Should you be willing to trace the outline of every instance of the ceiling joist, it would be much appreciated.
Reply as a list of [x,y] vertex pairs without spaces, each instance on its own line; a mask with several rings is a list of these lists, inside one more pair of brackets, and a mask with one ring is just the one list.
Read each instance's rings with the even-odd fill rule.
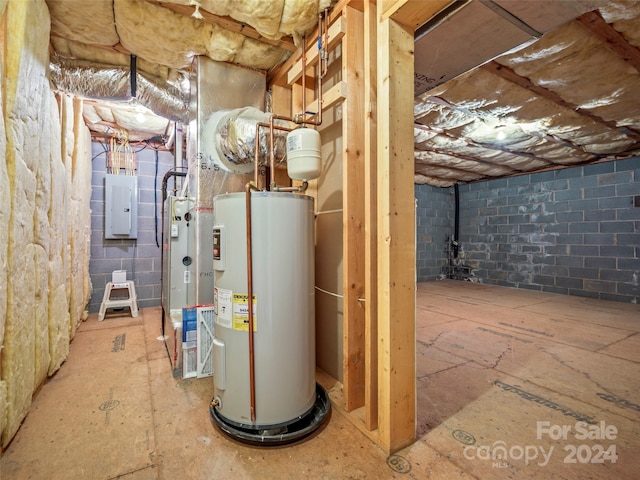
[[614,52],[640,72],[640,50],[627,42],[623,35],[621,34],[608,24],[604,20],[598,11],[592,11],[584,14],[577,18],[577,22],[601,40],[603,44]]
[[567,101],[551,90],[535,84],[528,79],[519,75],[511,69],[494,61],[492,61],[480,67],[484,70],[500,77],[558,105],[576,112],[583,116],[614,130],[633,138],[637,141],[640,141],[640,132],[634,130],[628,127],[619,127],[615,122],[606,120],[586,109],[581,108]]

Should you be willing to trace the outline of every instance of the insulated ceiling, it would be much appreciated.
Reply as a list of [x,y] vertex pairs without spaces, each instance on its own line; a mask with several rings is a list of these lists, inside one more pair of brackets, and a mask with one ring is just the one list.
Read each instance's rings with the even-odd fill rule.
[[613,2],[551,1],[523,2],[503,1],[455,2],[450,10],[418,32],[416,46],[414,129],[416,183],[444,186],[568,166],[640,155],[640,1]]
[[[414,128],[415,182],[442,186],[640,155],[640,1],[630,0],[492,0],[455,1],[416,32]],[[296,50],[296,41],[315,26],[319,12],[332,5],[331,0],[91,0],[46,0],[51,14],[51,59],[72,59],[100,67],[130,67],[132,53],[137,57],[137,69],[149,78],[150,91],[162,83],[188,92],[188,75],[193,56],[200,55],[268,72]],[[85,120],[95,135],[124,132],[132,141],[166,133],[171,123],[164,118],[156,118],[133,101],[104,103],[105,97],[86,102]]]
[[[169,87],[188,91],[189,85],[188,78],[193,58],[200,54],[217,61],[230,62],[250,68],[268,71],[297,49],[296,44],[305,33],[314,28],[318,21],[318,15],[331,5],[331,0],[173,0],[46,0],[51,16],[51,49],[58,80],[66,86],[72,85],[74,94],[82,88],[79,72],[90,80],[92,73],[103,76],[112,74],[120,81],[122,77],[122,68],[129,69],[134,54],[137,69],[156,88],[164,81]],[[104,91],[99,102],[89,102],[85,111],[85,120],[95,135],[120,132],[132,140],[143,139],[166,132],[168,122],[151,121],[152,113],[144,110],[131,99],[109,98],[112,92]],[[147,120],[137,128],[133,125],[143,112]],[[69,65],[68,59],[81,62]],[[129,105],[123,105],[121,100],[128,100]],[[65,78],[65,71],[74,72]],[[104,104],[105,99],[113,102]]]

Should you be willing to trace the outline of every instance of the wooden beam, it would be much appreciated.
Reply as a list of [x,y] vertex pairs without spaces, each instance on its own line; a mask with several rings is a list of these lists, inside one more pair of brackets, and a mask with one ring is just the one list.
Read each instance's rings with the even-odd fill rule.
[[382,0],[381,19],[393,18],[394,21],[409,28],[412,32],[435,16],[439,12],[451,4],[454,0]]
[[[279,47],[292,52],[296,52],[297,48],[290,37],[286,37],[276,40],[265,37],[248,25],[239,22],[228,16],[222,17],[211,13],[201,8],[198,10],[202,18],[203,22],[218,26],[226,30],[237,33],[261,42]],[[188,5],[152,0],[146,0],[146,1],[185,16],[192,17],[197,7],[192,5]]]
[[391,454],[415,441],[416,428],[415,301],[415,228],[413,130],[413,89],[414,59],[413,54],[414,44],[413,33],[390,18],[378,23],[378,105],[377,114],[378,162],[377,167],[378,265],[378,379],[379,430],[380,445]]
[[530,91],[535,94],[552,102],[562,107],[572,110],[581,115],[618,132],[626,135],[640,142],[640,132],[626,126],[620,127],[613,121],[609,121],[593,113],[587,109],[583,109],[572,103],[567,101],[559,95],[548,89],[535,84],[525,77],[518,75],[515,71],[508,67],[493,61],[479,67],[484,70]]
[[585,13],[576,19],[582,26],[597,37],[610,49],[640,72],[640,49],[628,43],[625,37],[608,24],[605,21],[596,10]]
[[366,0],[364,7],[364,136],[364,155],[365,251],[365,414],[365,425],[368,430],[378,429],[378,374],[377,327],[377,198],[376,192],[377,174],[377,151],[376,146],[377,112],[376,108],[377,100],[377,11],[376,0]]
[[344,18],[347,26],[346,33],[342,41],[342,76],[346,81],[347,95],[343,107],[342,129],[343,163],[343,291],[344,298],[343,335],[343,390],[345,401],[345,408],[349,411],[364,405],[365,383],[365,323],[364,318],[365,308],[361,300],[364,296],[364,154],[362,147],[364,143],[363,112],[364,100],[364,61],[363,40],[364,36],[363,13],[350,7],[345,7]]
[[[342,101],[346,98],[348,93],[347,84],[345,81],[340,81],[333,86],[329,91],[323,93],[322,106],[323,109],[326,109],[340,101]],[[306,107],[305,111],[312,112],[318,112],[318,101],[316,98],[312,103],[308,103]]]

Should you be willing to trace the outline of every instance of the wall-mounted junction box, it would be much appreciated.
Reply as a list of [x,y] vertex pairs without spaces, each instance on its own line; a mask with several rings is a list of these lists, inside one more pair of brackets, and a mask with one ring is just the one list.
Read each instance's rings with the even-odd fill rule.
[[138,193],[137,176],[107,174],[105,178],[105,239],[137,239],[137,213]]

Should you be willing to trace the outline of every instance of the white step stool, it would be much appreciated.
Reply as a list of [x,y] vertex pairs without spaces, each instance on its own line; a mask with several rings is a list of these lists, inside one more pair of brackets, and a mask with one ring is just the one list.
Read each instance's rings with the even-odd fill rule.
[[[133,281],[124,281],[122,282],[108,282],[105,287],[105,290],[98,316],[98,321],[103,321],[108,308],[118,308],[129,307],[132,317],[138,317],[137,297]],[[111,299],[112,290],[125,289],[128,291],[128,298]]]

